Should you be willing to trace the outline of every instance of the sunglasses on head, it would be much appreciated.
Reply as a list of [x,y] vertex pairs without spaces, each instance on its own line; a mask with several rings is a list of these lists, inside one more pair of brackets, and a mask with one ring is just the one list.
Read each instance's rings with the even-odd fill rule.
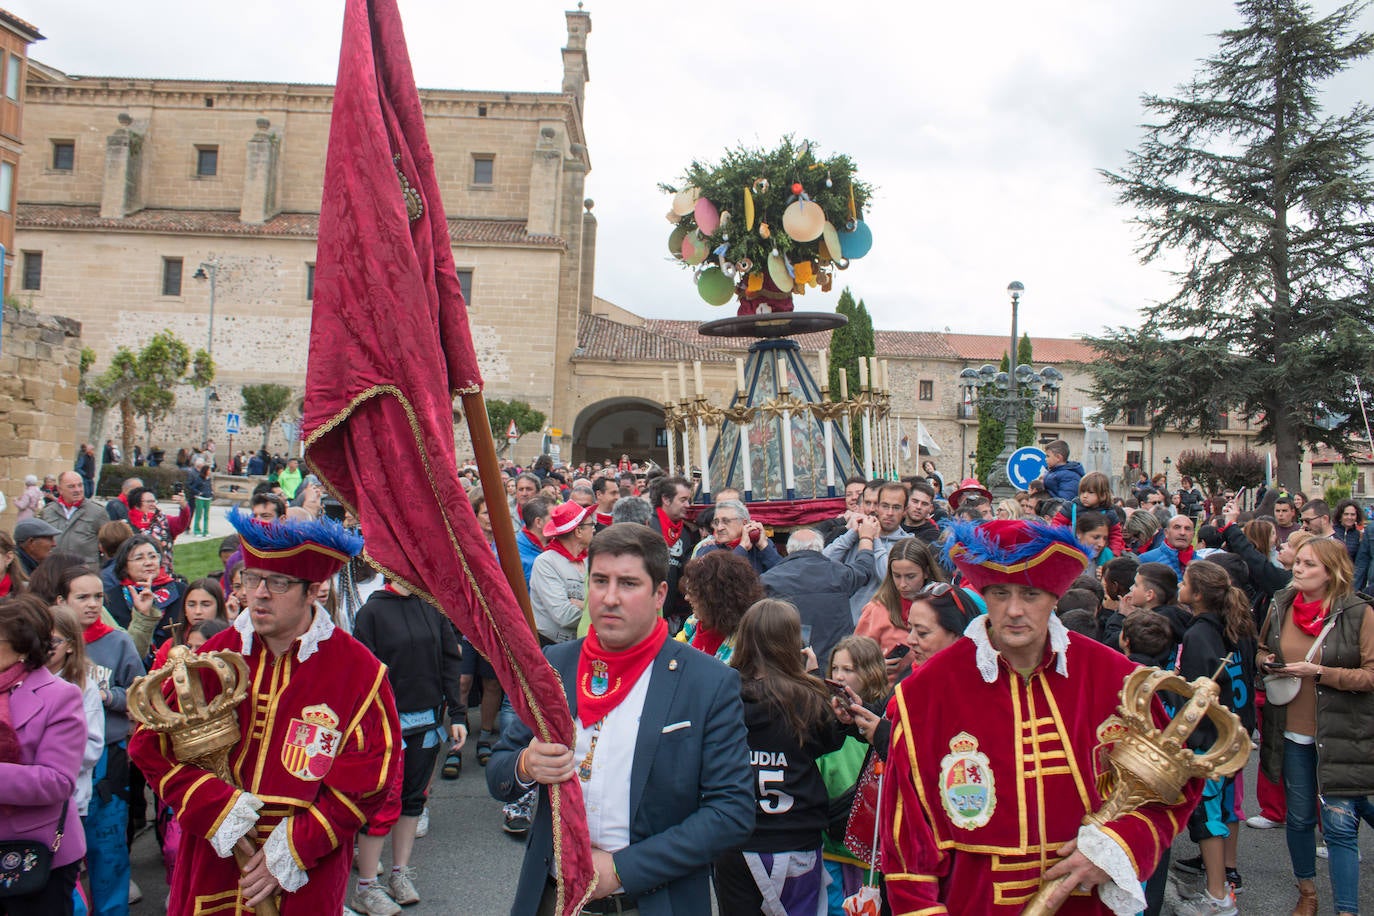
[[965,597],[962,589],[946,582],[929,582],[917,594],[916,599],[931,598],[939,598],[947,595],[965,620],[971,619],[971,613],[965,602]]

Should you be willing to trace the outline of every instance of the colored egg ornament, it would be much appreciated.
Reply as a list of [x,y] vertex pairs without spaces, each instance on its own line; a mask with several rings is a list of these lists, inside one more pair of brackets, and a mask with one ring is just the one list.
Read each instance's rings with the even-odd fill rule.
[[720,224],[719,212],[714,203],[703,197],[697,199],[694,205],[694,215],[699,231],[704,235],[714,235]]
[[697,280],[697,288],[700,296],[708,303],[714,306],[721,306],[727,303],[733,298],[735,290],[734,281],[718,267],[712,266],[702,271]]
[[840,244],[843,257],[850,260],[863,258],[872,248],[873,239],[871,231],[864,221],[855,221],[854,230],[840,233]]
[[805,199],[800,199],[786,206],[783,217],[783,228],[792,239],[799,242],[810,242],[820,237],[826,224],[824,212],[818,204]]
[[704,240],[698,231],[693,231],[684,238],[682,244],[682,258],[690,265],[696,266],[706,259],[708,250]]
[[676,258],[684,258],[684,248],[683,244],[690,230],[686,225],[680,225],[671,232],[668,242],[668,247],[671,254]]
[[685,216],[692,213],[696,202],[700,195],[700,191],[695,187],[687,187],[675,194],[672,204],[672,211],[680,217]]

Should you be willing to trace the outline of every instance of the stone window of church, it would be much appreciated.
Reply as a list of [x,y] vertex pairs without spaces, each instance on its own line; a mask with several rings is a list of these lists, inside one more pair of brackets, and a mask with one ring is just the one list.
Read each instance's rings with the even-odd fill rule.
[[58,171],[72,171],[74,167],[74,141],[68,140],[53,140],[52,145],[52,169]]
[[307,301],[313,301],[315,280],[315,264],[307,263],[306,268],[306,290],[305,297]]
[[41,290],[42,267],[43,253],[35,251],[23,251],[23,264],[21,288],[26,291],[36,291]]
[[162,296],[177,297],[181,295],[182,287],[183,258],[163,258],[162,283]]
[[196,177],[212,177],[217,176],[218,146],[196,146]]
[[475,154],[473,158],[473,185],[492,185],[494,181],[494,156],[489,154]]
[[472,304],[472,287],[473,271],[470,269],[459,269],[457,275],[465,304],[470,308]]
[[933,380],[920,380],[918,390],[918,398],[922,401],[933,401]]

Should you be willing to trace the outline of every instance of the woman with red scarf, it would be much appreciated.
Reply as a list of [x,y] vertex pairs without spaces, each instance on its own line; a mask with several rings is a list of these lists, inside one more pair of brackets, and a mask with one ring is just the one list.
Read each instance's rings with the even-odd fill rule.
[[[115,560],[103,578],[105,603],[111,617],[122,627],[129,630],[136,614],[158,617],[158,622],[153,632],[150,645],[155,647],[170,638],[172,625],[182,621],[185,581],[171,575],[162,565],[162,558],[157,541],[147,534],[139,534],[125,541],[116,553]],[[141,650],[146,654],[146,647],[139,646]]]
[[1319,816],[1328,849],[1335,912],[1342,914],[1358,913],[1359,865],[1358,830],[1360,819],[1374,820],[1374,696],[1374,611],[1365,597],[1352,589],[1353,568],[1343,542],[1313,537],[1297,549],[1292,572],[1293,587],[1276,594],[1260,634],[1259,667],[1265,674],[1299,678],[1299,692],[1286,706],[1269,701],[1262,710],[1261,767],[1266,776],[1283,784],[1287,801],[1287,843],[1300,897],[1293,914],[1313,916],[1318,912],[1315,827]]
[[693,612],[676,638],[728,664],[734,649],[737,628],[746,611],[765,596],[759,577],[747,560],[733,552],[717,550],[688,562],[680,582],[682,591]]
[[180,493],[173,494],[172,500],[181,508],[179,514],[174,518],[168,517],[159,507],[155,492],[145,487],[132,489],[128,495],[129,521],[136,534],[146,534],[155,538],[163,555],[163,565],[169,575],[173,572],[173,545],[176,538],[188,529],[192,521],[193,513],[184,495]]
[[[129,634],[104,622],[101,615],[104,595],[101,578],[87,566],[72,566],[63,571],[58,582],[56,603],[66,605],[75,612],[81,622],[86,651],[105,712],[105,749],[93,773],[93,793],[84,822],[91,887],[93,916],[127,913],[131,878],[127,834],[129,811],[129,763],[126,746],[131,727],[127,711],[126,690],[146,670]],[[151,589],[140,589],[135,600],[139,610],[148,612],[154,599]]]

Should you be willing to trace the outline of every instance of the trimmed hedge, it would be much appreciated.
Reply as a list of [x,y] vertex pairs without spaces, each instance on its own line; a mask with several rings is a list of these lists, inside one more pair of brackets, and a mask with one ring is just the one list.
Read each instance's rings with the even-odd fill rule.
[[140,478],[146,486],[154,490],[159,500],[166,500],[172,497],[174,484],[184,484],[186,480],[186,469],[178,467],[174,464],[151,467],[146,466],[136,467],[125,464],[108,464],[102,466],[96,490],[97,495],[113,497],[118,495],[124,480],[134,476]]

